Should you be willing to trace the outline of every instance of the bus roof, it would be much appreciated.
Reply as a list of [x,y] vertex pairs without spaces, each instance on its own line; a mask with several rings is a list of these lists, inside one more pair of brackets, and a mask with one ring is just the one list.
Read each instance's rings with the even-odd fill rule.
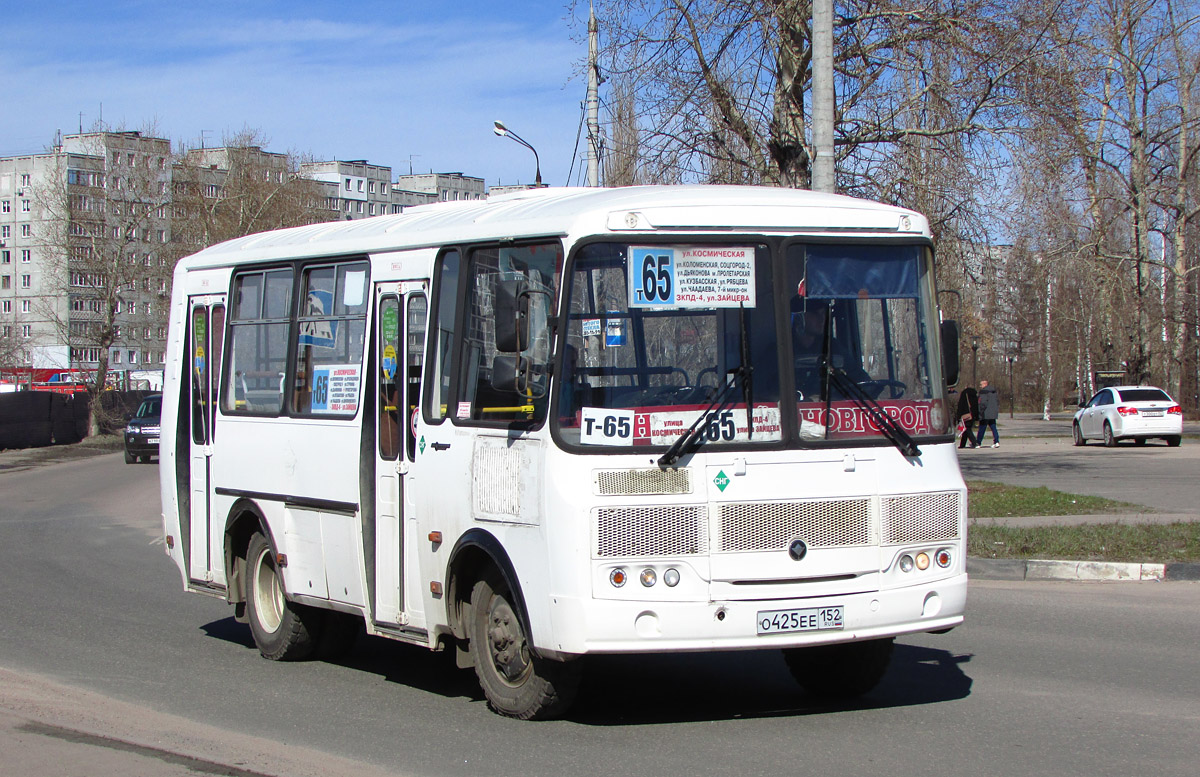
[[524,190],[481,200],[437,203],[407,208],[403,213],[349,221],[336,221],[251,235],[211,246],[183,260],[185,267],[198,268],[248,261],[386,251],[493,239],[598,234],[634,235],[650,231],[820,233],[866,233],[930,237],[927,220],[914,211],[851,197],[774,187],[685,185],[614,188],[548,188]]

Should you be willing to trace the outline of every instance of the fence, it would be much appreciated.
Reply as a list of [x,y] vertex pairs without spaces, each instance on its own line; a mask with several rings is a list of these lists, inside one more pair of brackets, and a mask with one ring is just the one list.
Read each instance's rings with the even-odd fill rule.
[[[0,449],[42,447],[54,444],[68,444],[80,441],[88,434],[89,397],[86,391],[68,395],[39,391],[24,391],[0,394]],[[154,392],[141,390],[137,391],[106,391],[100,397],[100,409],[101,431],[107,433],[119,431],[144,397]]]

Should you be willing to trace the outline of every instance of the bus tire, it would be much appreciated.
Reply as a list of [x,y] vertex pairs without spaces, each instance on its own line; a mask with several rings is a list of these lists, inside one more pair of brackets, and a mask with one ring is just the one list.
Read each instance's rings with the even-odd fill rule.
[[794,678],[810,695],[830,700],[855,698],[873,689],[880,682],[888,667],[893,649],[893,638],[880,639],[800,648],[783,649],[784,659]]
[[578,662],[564,662],[542,658],[532,650],[524,627],[513,605],[512,595],[498,573],[491,571],[476,583],[472,591],[470,617],[466,627],[469,645],[479,683],[491,708],[500,715],[523,720],[546,719],[560,715],[570,706],[578,689],[580,675]]
[[247,577],[246,585],[247,617],[255,643],[263,657],[273,660],[299,660],[309,657],[317,647],[312,628],[316,623],[315,616],[321,614],[308,608],[287,601],[272,547],[262,532],[256,532],[249,541],[246,558]]

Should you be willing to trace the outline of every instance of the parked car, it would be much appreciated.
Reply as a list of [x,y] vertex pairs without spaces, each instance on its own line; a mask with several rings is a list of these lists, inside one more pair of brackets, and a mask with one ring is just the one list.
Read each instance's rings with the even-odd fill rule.
[[145,397],[135,413],[127,422],[124,434],[124,455],[126,463],[134,463],[139,460],[148,461],[159,453],[161,393]]
[[1150,438],[1162,438],[1170,446],[1179,446],[1182,438],[1182,408],[1161,388],[1149,386],[1117,386],[1102,389],[1075,413],[1073,425],[1074,444],[1078,446],[1084,445],[1090,439],[1102,439],[1107,446],[1115,446],[1120,439],[1132,439],[1141,446]]

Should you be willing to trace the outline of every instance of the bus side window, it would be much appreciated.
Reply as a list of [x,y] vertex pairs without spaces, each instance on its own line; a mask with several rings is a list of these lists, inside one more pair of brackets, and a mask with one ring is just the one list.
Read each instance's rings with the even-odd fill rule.
[[222,393],[223,410],[227,413],[279,414],[283,403],[283,377],[287,361],[286,356],[291,314],[292,269],[282,269],[239,274],[234,281],[229,343],[230,365]]
[[452,361],[451,357],[455,339],[455,324],[458,308],[460,257],[459,251],[447,251],[440,259],[436,271],[434,305],[429,356],[432,360],[429,382],[424,388],[426,397],[425,409],[426,419],[432,422],[439,422],[448,415],[448,404],[450,400]]
[[300,414],[327,414],[350,417],[356,415],[362,387],[363,363],[366,328],[368,266],[365,261],[312,267],[304,270],[295,362],[294,411]]
[[[424,363],[426,323],[428,312],[428,302],[424,294],[418,293],[408,296],[406,356],[404,363],[407,367],[406,384],[406,401],[404,407],[405,412],[400,421],[406,423],[415,416],[421,394],[421,375]],[[409,434],[407,442],[407,454],[410,461],[415,459],[416,451],[416,434]]]
[[397,384],[402,378],[403,373],[396,349],[399,336],[399,301],[395,296],[389,295],[380,299],[377,318],[378,322],[378,337],[376,347],[378,363],[378,441],[380,457],[386,460],[395,460],[399,453],[401,430],[400,422],[401,403],[397,393]]

